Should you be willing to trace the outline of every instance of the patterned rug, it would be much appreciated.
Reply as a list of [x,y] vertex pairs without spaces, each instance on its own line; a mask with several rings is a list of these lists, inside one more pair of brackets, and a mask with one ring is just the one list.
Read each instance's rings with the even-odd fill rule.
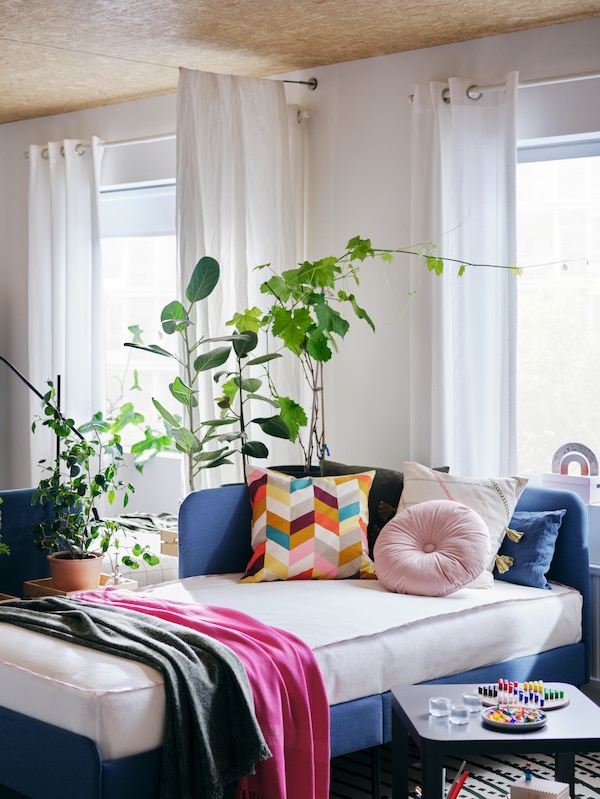
[[[554,762],[552,757],[544,755],[533,755],[526,758],[520,756],[504,755],[497,758],[471,756],[466,765],[470,773],[460,794],[460,799],[506,799],[510,792],[510,784],[523,776],[526,763],[531,763],[533,775],[541,779],[554,780]],[[360,752],[353,755],[336,758],[332,761],[330,799],[372,799],[370,774],[371,760],[368,752]],[[575,794],[571,799],[600,799],[600,754],[576,755],[576,777]],[[389,745],[381,748],[382,787],[381,792],[382,799],[391,799],[391,753]],[[446,763],[448,789],[462,760],[449,757]],[[411,788],[414,788],[419,779],[419,763],[414,761],[411,771]]]

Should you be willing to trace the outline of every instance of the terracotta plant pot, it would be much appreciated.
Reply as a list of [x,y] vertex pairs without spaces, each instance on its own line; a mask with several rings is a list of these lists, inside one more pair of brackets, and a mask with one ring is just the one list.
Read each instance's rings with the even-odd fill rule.
[[69,553],[57,552],[48,556],[53,587],[58,590],[67,592],[97,588],[99,586],[103,563],[103,553],[89,553],[85,558],[79,559],[69,557]]

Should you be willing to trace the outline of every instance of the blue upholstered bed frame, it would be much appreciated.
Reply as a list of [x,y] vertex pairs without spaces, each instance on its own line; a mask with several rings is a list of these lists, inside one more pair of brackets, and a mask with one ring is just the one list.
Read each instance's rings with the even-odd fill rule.
[[[0,707],[0,784],[35,799],[156,799],[161,750],[104,763],[94,743],[85,738]],[[589,680],[591,617],[586,509],[581,499],[573,492],[527,487],[519,500],[516,510],[567,510],[562,523],[549,576],[553,580],[576,588],[583,596],[583,638],[580,643],[442,678],[433,682],[445,683],[494,682],[500,675],[510,680],[543,679],[581,685]],[[179,514],[179,535],[180,577],[243,571],[250,555],[250,509],[246,485],[232,485],[192,493],[182,503]],[[331,757],[367,748],[373,748],[391,739],[390,694],[386,693],[331,706]],[[67,752],[69,764],[64,772],[54,767],[65,760]],[[5,521],[10,517],[10,502],[2,506]],[[6,500],[10,491],[0,494]]]

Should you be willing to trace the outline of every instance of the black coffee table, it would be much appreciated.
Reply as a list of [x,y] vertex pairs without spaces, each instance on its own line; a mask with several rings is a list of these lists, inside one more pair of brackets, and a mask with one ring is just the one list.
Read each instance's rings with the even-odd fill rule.
[[446,755],[467,759],[469,754],[553,754],[555,759],[555,780],[570,784],[570,793],[574,796],[574,769],[576,752],[600,752],[600,708],[574,686],[560,683],[552,683],[548,685],[563,689],[570,701],[566,707],[547,711],[548,719],[544,727],[520,733],[505,732],[484,725],[480,713],[472,714],[467,725],[452,725],[447,718],[437,718],[429,716],[428,699],[432,696],[447,696],[456,704],[460,704],[462,693],[478,689],[472,685],[403,685],[392,690],[392,799],[406,799],[408,791],[409,745],[411,739],[419,749],[421,757],[421,783],[424,799],[441,799],[443,795],[442,774],[442,760]]

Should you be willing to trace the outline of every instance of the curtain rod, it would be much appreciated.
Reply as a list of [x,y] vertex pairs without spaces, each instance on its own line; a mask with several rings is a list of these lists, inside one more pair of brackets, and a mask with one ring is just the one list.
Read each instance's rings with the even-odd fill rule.
[[[518,88],[530,88],[542,86],[600,78],[600,71],[581,73],[563,76],[557,76],[519,81]],[[482,86],[474,85],[469,87],[466,92],[467,96],[471,99],[476,100],[485,94],[501,91],[505,90],[505,84],[492,84],[494,85]],[[445,101],[449,103],[449,89],[445,88],[442,93]],[[414,95],[410,94],[408,99],[412,102]]]
[[[176,133],[164,133],[145,137],[102,142],[100,140],[99,145],[105,148],[110,148],[130,145],[135,144],[151,143],[171,140],[176,138]],[[314,77],[306,81],[286,79],[281,80],[282,83],[289,83],[305,85],[312,91],[316,90],[318,86],[318,79]],[[90,146],[90,142],[82,141],[76,147],[76,154],[82,156],[86,148]],[[42,158],[47,159],[49,154],[46,148],[42,152]],[[24,153],[25,158],[29,158],[29,152]]]
[[[533,79],[518,82],[518,88],[530,88],[542,86],[600,78],[600,71],[584,73],[570,75]],[[471,99],[478,99],[484,94],[492,93],[503,90],[505,87],[504,83],[486,86],[471,86],[467,91],[467,96]]]

